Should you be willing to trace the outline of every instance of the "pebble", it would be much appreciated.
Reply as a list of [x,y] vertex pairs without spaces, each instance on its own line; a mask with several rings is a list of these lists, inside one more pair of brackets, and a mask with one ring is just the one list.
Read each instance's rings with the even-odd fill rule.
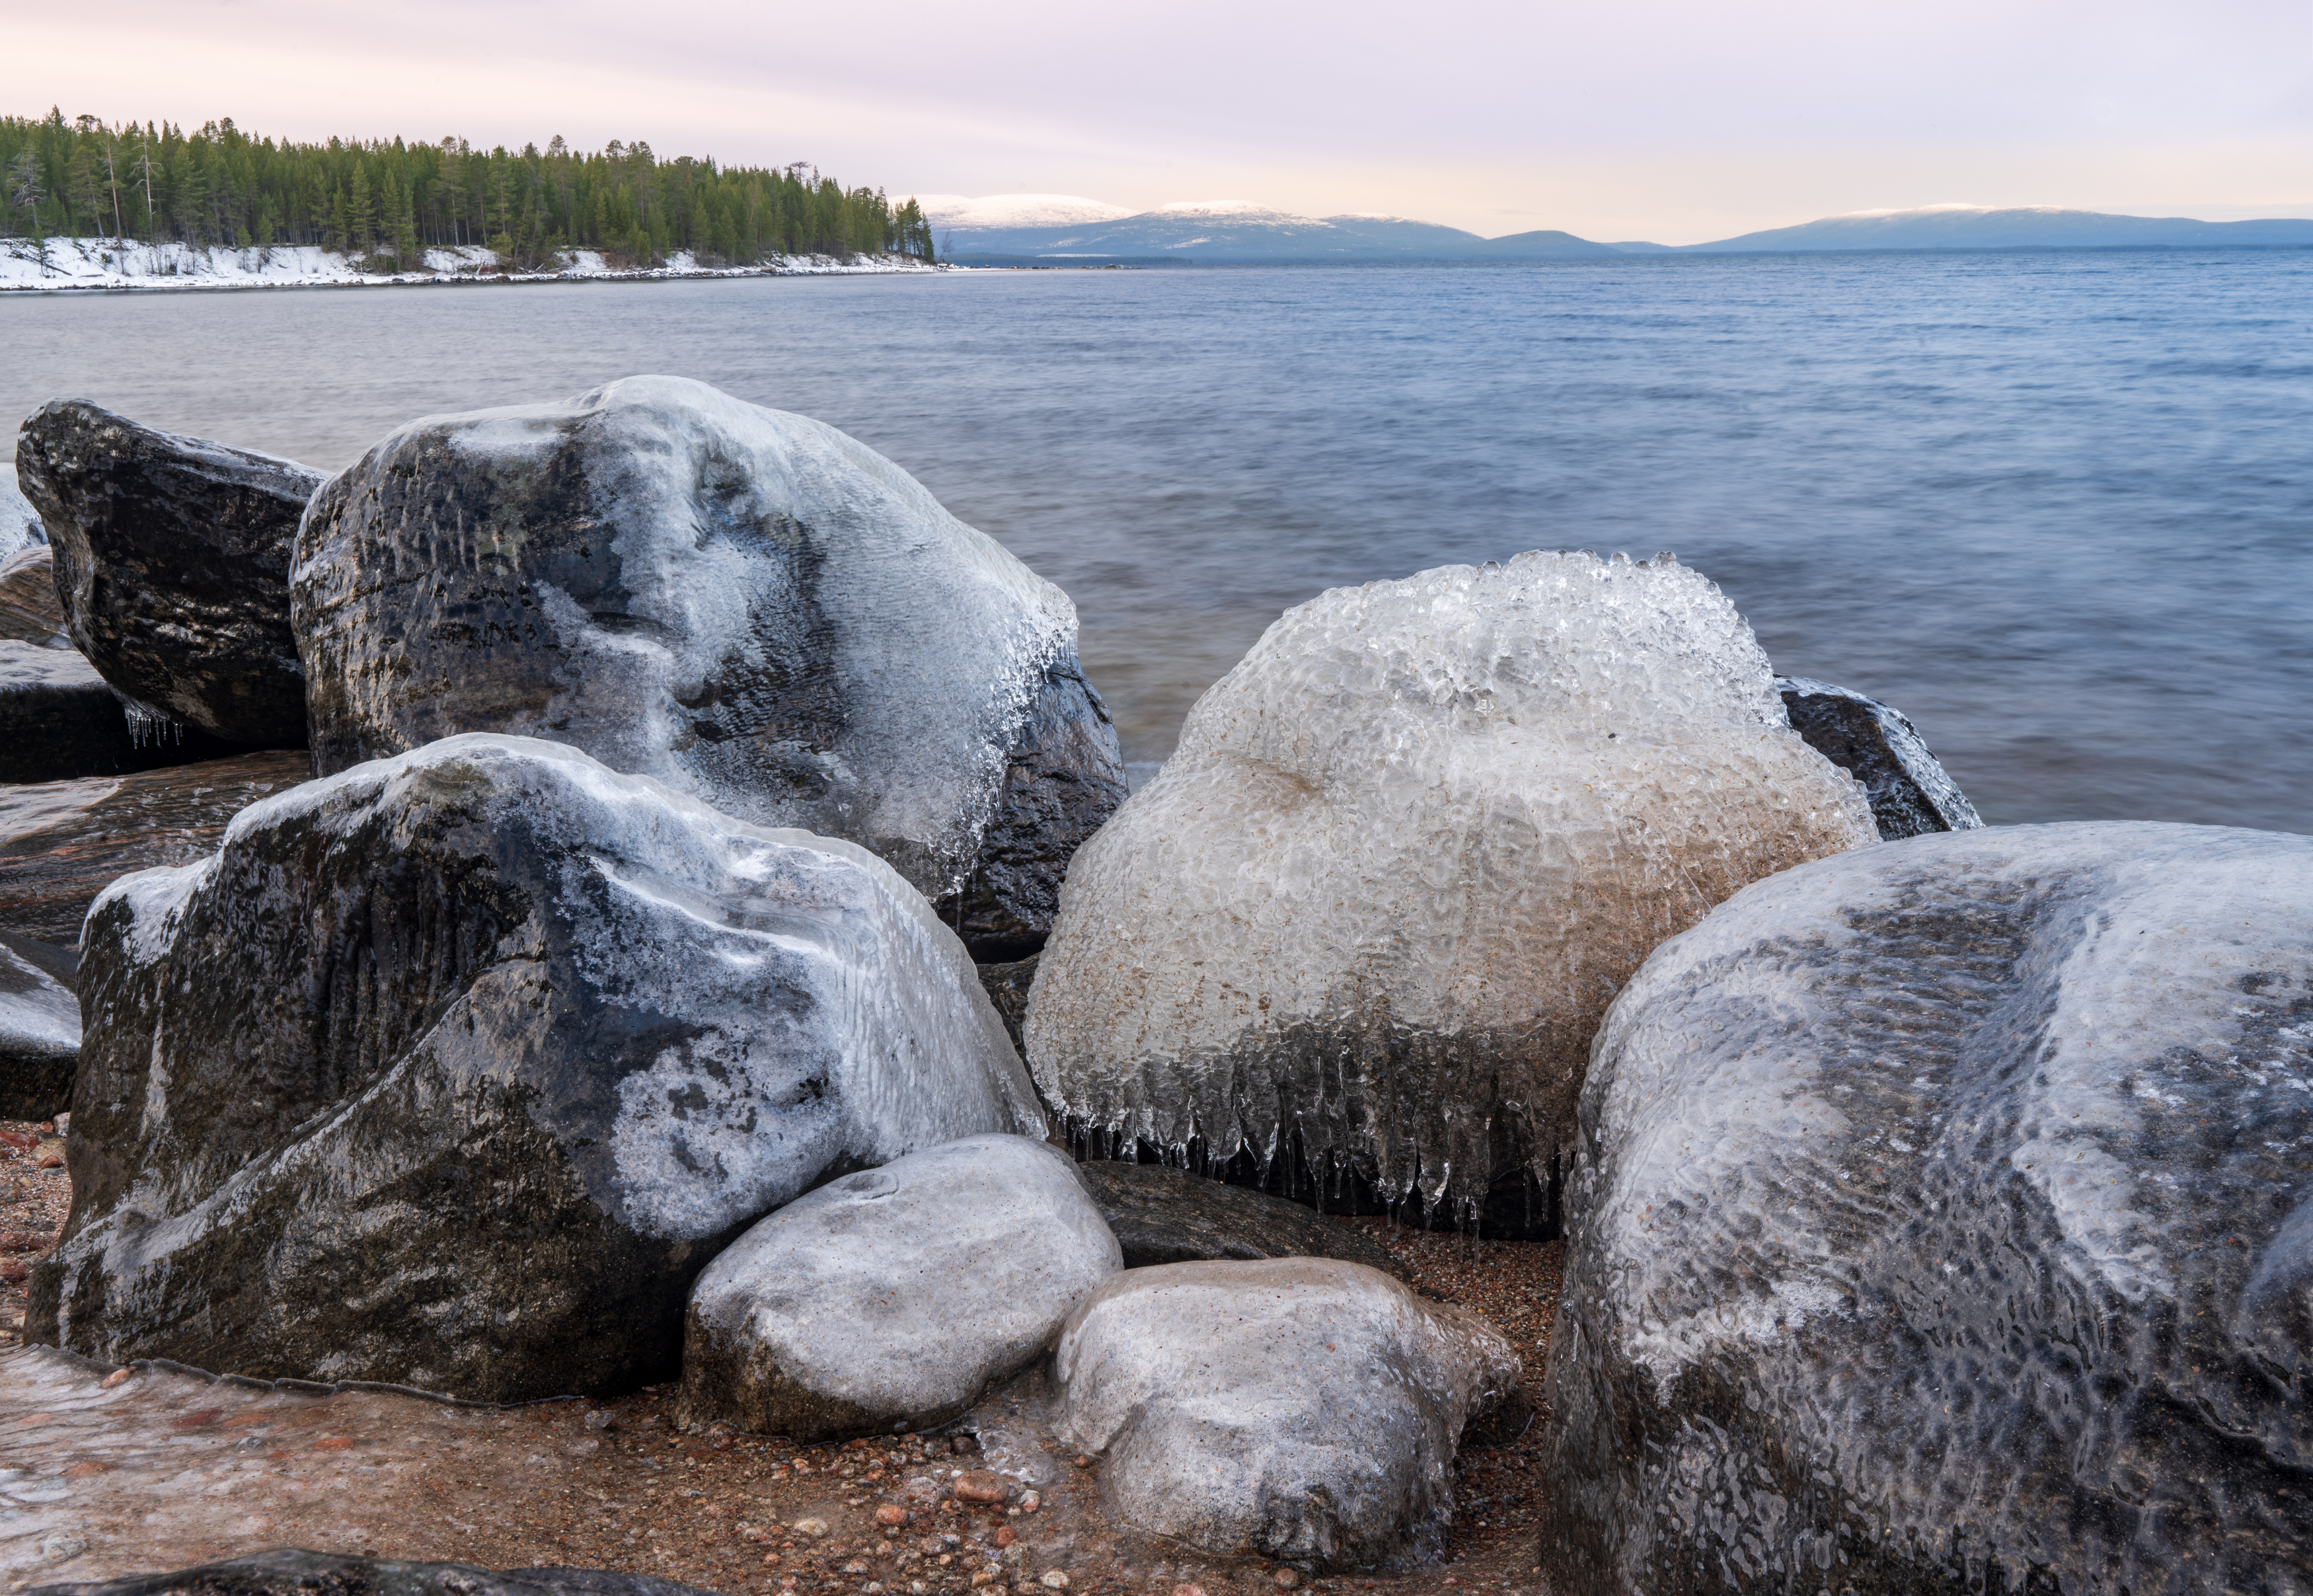
[[1034,1512],[1042,1506],[1041,1493],[1031,1489],[1023,1495],[1019,1503],[1020,1512]]
[[1007,1525],[998,1529],[994,1537],[994,1542],[999,1548],[1011,1547],[1017,1539],[1016,1532],[1014,1529]]
[[1069,1575],[1060,1570],[1053,1569],[1046,1572],[1040,1576],[1039,1583],[1046,1588],[1055,1590],[1067,1590],[1070,1583]]
[[610,1409],[598,1409],[585,1412],[583,1423],[588,1429],[597,1431],[610,1431],[615,1427],[615,1415]]
[[829,1532],[829,1526],[826,1521],[817,1518],[804,1518],[794,1521],[791,1527],[796,1533],[814,1539],[825,1537]]
[[1193,1583],[1183,1583],[1175,1585],[1171,1596],[1208,1596],[1208,1592],[1200,1585]]
[[910,1517],[907,1509],[895,1503],[886,1503],[878,1506],[875,1512],[875,1521],[884,1525],[904,1525]]
[[959,1501],[980,1503],[996,1503],[1003,1502],[1008,1494],[1008,1486],[1003,1477],[990,1470],[975,1469],[963,1472],[954,1482],[952,1494]]
[[87,1548],[86,1542],[79,1537],[66,1533],[57,1533],[48,1537],[40,1543],[40,1555],[44,1561],[54,1563],[66,1561],[82,1555]]
[[136,1371],[128,1367],[123,1367],[115,1371],[105,1378],[101,1384],[104,1389],[112,1389],[125,1383],[134,1376]]
[[1289,1567],[1277,1569],[1273,1577],[1275,1584],[1281,1590],[1293,1590],[1300,1584],[1301,1579],[1297,1571]]

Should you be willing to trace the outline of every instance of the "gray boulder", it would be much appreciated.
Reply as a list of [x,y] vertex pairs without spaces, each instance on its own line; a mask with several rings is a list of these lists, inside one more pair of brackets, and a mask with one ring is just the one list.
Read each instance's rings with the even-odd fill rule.
[[1441,1551],[1451,1520],[1450,1469],[1464,1427],[1515,1398],[1520,1360],[1503,1336],[1467,1310],[1427,1301],[1391,1277],[1357,1265],[1324,1259],[1181,1264],[1125,1272],[1079,1306],[1061,1336],[1052,1370],[1062,1398],[1056,1431],[1065,1442],[1104,1456],[1104,1503],[1113,1522],[1224,1556],[1258,1555],[1324,1570],[1406,1568]]
[[711,1596],[695,1588],[645,1575],[561,1567],[532,1567],[497,1573],[462,1564],[414,1562],[284,1548],[270,1550],[167,1573],[37,1587],[29,1596]]
[[2283,1592],[2302,1589],[2313,1516],[2313,837],[2182,825],[2100,824],[1983,829],[1922,837],[1806,864],[1747,888],[1646,961],[1608,1014],[1584,1095],[1563,1295],[1551,1339],[1544,1567],[1556,1590],[1683,1593],[1745,1590]]
[[984,1135],[924,1151],[818,1188],[761,1221],[709,1263],[692,1292],[684,1351],[681,1412],[687,1424],[729,1420],[745,1430],[806,1440],[855,1432],[926,1427],[959,1415],[986,1390],[1048,1348],[1071,1309],[1123,1265],[1117,1245],[1064,1152],[1018,1135]]
[[321,473],[277,457],[151,429],[84,401],[56,401],[23,422],[15,461],[22,487],[48,526],[59,592],[73,642],[122,696],[159,719],[214,736],[233,748],[304,745],[304,692],[289,614],[287,573],[297,524]]
[[66,1109],[81,1033],[79,1010],[74,987],[75,960],[69,952],[20,935],[0,930],[0,1120],[43,1120]]
[[16,640],[54,649],[69,649],[72,646],[53,576],[53,551],[44,542],[24,548],[0,562],[0,639]]
[[233,750],[216,740],[142,714],[127,705],[84,656],[75,650],[0,638],[0,783],[35,783],[123,773],[215,757]]
[[67,1150],[75,1203],[61,1241],[32,1277],[31,1337],[111,1362],[157,1356],[224,1373],[389,1381],[488,1401],[615,1390],[673,1374],[690,1283],[712,1253],[752,1222],[832,1175],[986,1130],[1043,1129],[1032,1090],[955,939],[886,865],[848,842],[748,825],[557,744],[472,735],[295,788],[243,810],[210,859],[117,881],[89,912],[80,974],[84,1034]]
[[38,513],[19,489],[13,463],[0,462],[0,561],[10,560],[26,547],[45,545],[48,536]]
[[1076,614],[1066,595],[945,509],[896,466],[835,429],[676,378],[637,376],[564,402],[422,419],[390,436],[318,494],[301,534],[292,595],[321,773],[462,731],[497,731],[564,741],[753,823],[801,826],[867,846],[933,900],[981,957],[1015,958],[1041,944],[1069,855],[1124,797],[1116,734],[1076,663]]
[[1118,1242],[1128,1269],[1196,1261],[1302,1257],[1337,1258],[1369,1266],[1403,1279],[1405,1271],[1386,1248],[1356,1230],[1333,1221],[1298,1204],[1182,1169],[1095,1159],[1079,1166],[1079,1172]]
[[1894,841],[1934,832],[1969,830],[1983,825],[1975,810],[1904,716],[1892,707],[1854,691],[1805,678],[1776,677],[1775,684],[1792,727],[1810,746],[1863,784],[1880,840]]

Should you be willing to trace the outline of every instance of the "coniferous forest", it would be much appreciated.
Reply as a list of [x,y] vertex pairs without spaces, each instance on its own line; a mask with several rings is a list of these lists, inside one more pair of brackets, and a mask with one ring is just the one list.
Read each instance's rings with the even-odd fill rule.
[[658,159],[647,143],[614,141],[599,153],[571,150],[558,135],[544,147],[479,149],[453,137],[433,144],[387,140],[295,143],[247,135],[228,118],[188,132],[168,122],[109,125],[90,115],[68,120],[54,109],[45,119],[0,118],[0,235],[101,237],[245,248],[300,244],[346,251],[371,269],[418,269],[427,248],[482,244],[517,267],[548,263],[560,249],[595,249],[619,265],[653,265],[681,251],[708,264],[749,265],[779,254],[901,254],[931,259],[931,229],[912,198],[894,207],[879,190],[848,189],[814,169],[721,166],[709,158]]

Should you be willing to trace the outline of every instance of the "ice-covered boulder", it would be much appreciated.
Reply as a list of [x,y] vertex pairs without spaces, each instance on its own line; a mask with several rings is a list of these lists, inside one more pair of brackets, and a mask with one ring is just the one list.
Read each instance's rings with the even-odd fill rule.
[[1974,829],[1983,824],[1974,808],[1932,754],[1907,718],[1892,707],[1852,690],[1806,678],[1777,677],[1775,684],[1791,725],[1809,745],[1864,784],[1879,838],[1889,842],[1934,832]]
[[111,1362],[161,1356],[223,1373],[386,1380],[493,1401],[612,1389],[673,1373],[690,1283],[718,1246],[830,1175],[983,1131],[1043,1130],[1031,1087],[957,940],[886,865],[849,842],[749,825],[558,744],[475,734],[295,788],[241,812],[208,860],[119,880],[90,910],[79,976],[85,1029],[68,1147],[75,1204],[62,1241],[34,1275],[33,1337]]
[[41,1120],[66,1109],[80,1038],[80,1015],[73,987],[74,973],[71,955],[32,939],[0,930],[0,1120]]
[[44,542],[22,549],[0,562],[0,639],[26,642],[50,648],[72,648],[53,578],[52,550]]
[[391,435],[319,493],[301,535],[294,592],[320,772],[467,730],[517,733],[574,744],[616,769],[650,775],[738,817],[860,842],[936,901],[981,957],[1016,957],[1041,945],[1067,859],[1124,795],[1115,731],[1077,666],[1075,613],[1066,595],[945,509],[894,464],[824,424],[741,402],[695,381],[637,376],[562,402],[421,419]]
[[1583,1099],[1564,1290],[1552,1338],[1543,1559],[1555,1590],[1682,1593],[1745,1590],[2168,1592],[2301,1590],[2313,1510],[2313,837],[2177,825],[2093,823],[1945,833],[1810,863],[1747,888],[1646,962],[1607,1016]]
[[1244,1148],[1264,1160],[1296,1151],[1325,1179],[1349,1170],[1385,1195],[1475,1207],[1497,1180],[1530,1180],[1568,1137],[1591,1034],[1618,985],[1650,950],[1751,879],[1875,839],[1861,790],[1790,729],[1752,631],[1711,583],[1667,557],[1639,564],[1579,553],[1528,553],[1500,566],[1442,568],[1405,580],[1332,591],[1286,613],[1189,714],[1176,754],[1075,859],[1025,1027],[1029,1060],[1046,1098],[1079,1126],[1226,1157]]
[[822,1185],[761,1221],[709,1263],[693,1290],[687,1321],[680,1411],[687,1424],[729,1420],[746,1431],[805,1439],[902,1426],[919,1430],[960,1414],[989,1388],[1046,1350],[1073,1308],[1122,1265],[1118,1246],[1065,1153],[1043,1142],[1004,1134],[971,1137]]
[[287,569],[298,521],[322,474],[278,457],[149,428],[84,401],[56,401],[29,417],[19,434],[15,458],[22,486],[47,525],[71,639],[116,690],[152,715],[242,747],[303,746],[305,739],[304,690],[288,613]]
[[1062,1405],[1055,1430],[1065,1442],[1104,1456],[1104,1503],[1113,1522],[1224,1556],[1257,1555],[1325,1570],[1405,1567],[1439,1552],[1451,1521],[1450,1468],[1465,1424],[1517,1397],[1520,1359],[1500,1333],[1467,1310],[1427,1301],[1393,1278],[1357,1264],[1301,1259],[1189,1263],[1127,1271],[1100,1289],[1069,1318],[1052,1366]]
[[47,534],[37,510],[20,492],[13,463],[0,462],[0,560],[9,560],[27,547],[46,545]]
[[1303,1205],[1184,1169],[1112,1160],[1090,1160],[1079,1166],[1079,1173],[1121,1248],[1128,1269],[1197,1261],[1304,1257],[1341,1258],[1403,1278],[1404,1271],[1386,1248],[1359,1230],[1328,1219]]
[[33,783],[118,774],[213,757],[228,750],[216,740],[140,715],[128,708],[79,651],[0,638],[0,783]]

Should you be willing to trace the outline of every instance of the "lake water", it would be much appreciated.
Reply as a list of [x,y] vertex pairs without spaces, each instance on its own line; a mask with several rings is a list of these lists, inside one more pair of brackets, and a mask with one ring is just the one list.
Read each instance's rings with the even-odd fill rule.
[[1188,707],[1283,608],[1326,588],[1546,547],[1676,553],[1728,591],[1781,669],[1865,689],[1904,709],[1990,822],[2140,816],[2313,832],[2313,251],[2223,251],[1660,259],[1413,267],[1262,268],[209,294],[10,296],[0,304],[0,412],[13,418],[51,396],[84,396],[149,422],[339,467],[398,421],[423,413],[566,395],[634,372],[678,373],[840,426],[888,455],[1075,597],[1089,672],[1117,713],[1130,759],[1161,759]]

